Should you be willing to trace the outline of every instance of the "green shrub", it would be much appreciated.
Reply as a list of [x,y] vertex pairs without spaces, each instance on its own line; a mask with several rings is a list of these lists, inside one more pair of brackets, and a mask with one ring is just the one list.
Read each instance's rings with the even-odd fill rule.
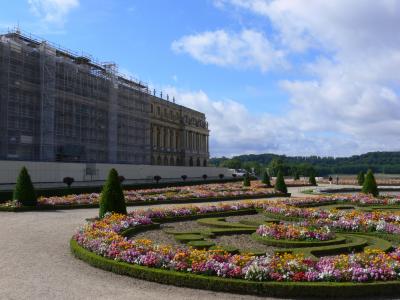
[[287,187],[285,182],[284,179],[283,175],[281,171],[279,171],[277,177],[275,185],[275,191],[278,191],[282,193],[287,193]]
[[269,188],[271,185],[270,178],[267,171],[266,170],[263,174],[263,176],[262,183],[268,186]]
[[125,200],[120,180],[119,180],[117,171],[115,169],[111,169],[106,182],[102,190],[99,206],[100,206],[99,212],[99,216],[102,217],[108,212],[112,212],[116,213],[127,214]]
[[250,181],[250,177],[249,174],[246,173],[244,176],[243,182],[243,186],[245,187],[249,187],[251,185]]
[[309,178],[309,181],[310,185],[314,186],[318,186],[317,185],[316,179],[314,174],[311,174]]
[[20,172],[17,181],[13,194],[13,199],[19,202],[24,206],[36,206],[37,204],[37,198],[31,179],[29,174],[26,168],[24,167],[23,167]]
[[362,189],[362,192],[366,194],[371,194],[375,197],[377,197],[379,194],[378,188],[376,183],[374,175],[373,176],[372,170],[368,170],[367,174],[366,174]]
[[198,240],[200,241],[192,241],[188,242],[188,245],[197,249],[207,249],[215,245],[216,244],[210,241],[204,241]]
[[365,173],[362,171],[360,171],[357,176],[357,179],[358,185],[363,186],[365,179]]

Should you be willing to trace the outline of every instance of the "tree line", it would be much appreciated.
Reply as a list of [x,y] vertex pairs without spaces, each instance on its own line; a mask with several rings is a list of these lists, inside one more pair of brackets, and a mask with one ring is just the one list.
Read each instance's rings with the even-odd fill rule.
[[233,169],[245,169],[249,171],[254,170],[257,175],[261,175],[266,168],[271,176],[275,176],[280,169],[285,176],[309,176],[313,173],[317,176],[325,176],[331,174],[357,174],[360,172],[366,172],[369,168],[375,173],[400,174],[400,152],[369,152],[369,153],[347,157],[332,157],[310,156],[289,156],[273,154],[259,154],[241,155],[230,158],[223,157],[219,158],[211,158],[210,163],[215,166],[225,167]]

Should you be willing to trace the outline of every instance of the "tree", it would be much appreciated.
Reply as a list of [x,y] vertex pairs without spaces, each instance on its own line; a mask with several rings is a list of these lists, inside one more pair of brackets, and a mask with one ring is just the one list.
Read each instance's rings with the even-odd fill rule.
[[362,192],[366,194],[370,194],[374,196],[375,197],[377,197],[379,194],[378,188],[376,183],[375,178],[373,174],[371,169],[369,169],[365,177],[364,184],[363,182]]
[[15,200],[22,204],[24,206],[36,206],[37,204],[37,199],[34,187],[32,183],[31,178],[25,166],[21,170],[17,179],[17,181],[13,194],[13,200]]
[[289,170],[289,166],[285,164],[281,158],[275,158],[269,163],[268,167],[271,171],[272,176],[277,175],[280,170],[283,174],[287,174]]
[[365,173],[362,171],[360,171],[357,176],[357,179],[358,185],[363,186],[365,179]]
[[315,179],[315,175],[313,172],[309,177],[309,183],[313,186],[317,186],[316,177]]
[[271,185],[270,178],[267,171],[264,171],[263,176],[262,183],[268,186],[269,188]]
[[99,216],[102,218],[108,212],[127,214],[125,200],[120,180],[119,180],[117,171],[115,169],[111,169],[108,176],[106,183],[103,187],[100,199],[100,203]]
[[74,178],[70,177],[64,177],[63,179],[63,183],[65,183],[68,187],[69,188],[70,188],[74,181]]
[[299,180],[300,178],[299,173],[300,172],[296,171],[294,173],[294,180]]
[[230,159],[226,160],[221,163],[221,167],[223,167],[231,169],[240,169],[242,164],[240,160],[236,159]]
[[275,191],[283,193],[287,193],[287,188],[282,171],[279,171],[277,175],[277,178],[275,184]]
[[249,187],[251,185],[250,178],[249,174],[247,172],[244,176],[243,182],[243,186],[245,187]]
[[206,174],[205,174],[203,175],[202,176],[202,177],[205,182],[208,177]]

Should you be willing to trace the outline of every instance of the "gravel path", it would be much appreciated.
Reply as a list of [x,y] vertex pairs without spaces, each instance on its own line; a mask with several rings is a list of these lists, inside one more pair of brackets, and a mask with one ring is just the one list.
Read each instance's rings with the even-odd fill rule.
[[94,268],[72,256],[69,249],[69,241],[76,228],[84,223],[85,218],[94,217],[97,213],[97,209],[79,209],[42,212],[34,212],[14,213],[0,212],[0,271],[0,299],[144,299],[148,300],[155,299],[172,300],[183,299],[267,299],[257,297],[236,295],[177,287],[153,283],[115,274]]

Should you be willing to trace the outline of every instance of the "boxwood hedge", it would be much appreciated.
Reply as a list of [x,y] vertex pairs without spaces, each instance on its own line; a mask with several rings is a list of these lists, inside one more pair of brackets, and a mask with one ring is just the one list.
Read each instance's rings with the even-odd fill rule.
[[73,239],[70,240],[70,247],[73,255],[93,266],[108,271],[137,278],[160,283],[184,287],[242,294],[253,294],[265,296],[276,296],[288,298],[311,297],[317,298],[330,297],[343,298],[347,297],[376,296],[382,296],[397,295],[400,290],[400,281],[373,282],[367,283],[333,282],[259,282],[240,279],[223,278],[215,276],[207,276],[162,269],[152,268],[111,260],[95,254],[83,248]]

